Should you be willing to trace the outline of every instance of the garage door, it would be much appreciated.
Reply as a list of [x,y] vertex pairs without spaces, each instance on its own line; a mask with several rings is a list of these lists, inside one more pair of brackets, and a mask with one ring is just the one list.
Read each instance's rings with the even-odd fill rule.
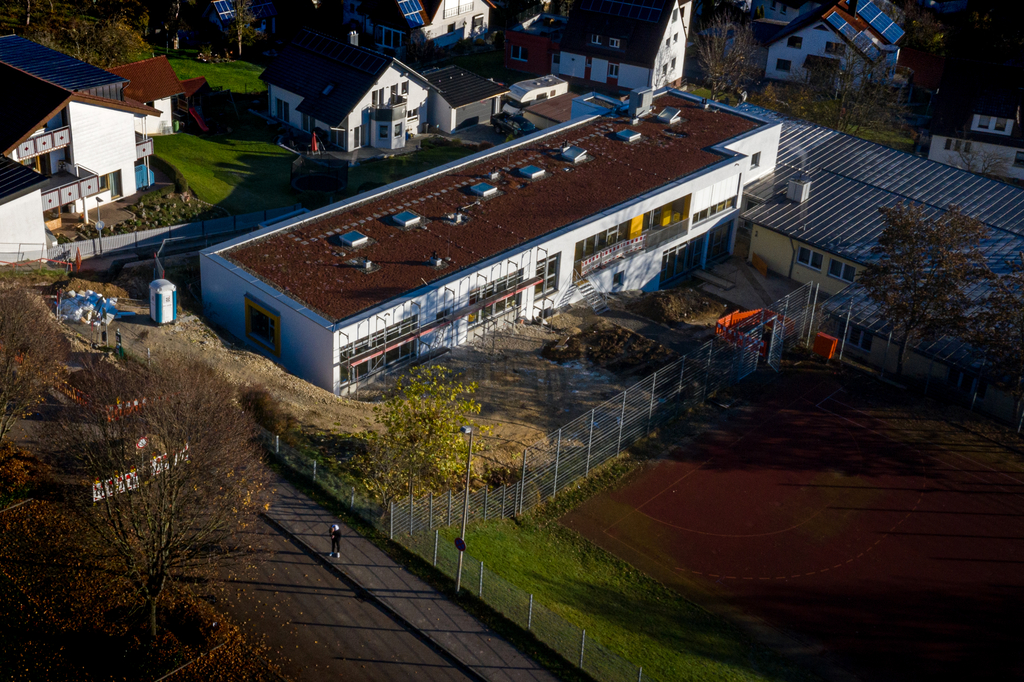
[[461,128],[479,124],[480,123],[489,123],[493,104],[491,99],[463,106],[456,110],[456,127]]

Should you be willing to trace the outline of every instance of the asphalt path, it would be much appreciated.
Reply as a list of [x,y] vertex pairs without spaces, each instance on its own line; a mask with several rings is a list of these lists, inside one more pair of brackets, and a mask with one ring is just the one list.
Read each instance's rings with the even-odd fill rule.
[[261,519],[253,530],[252,545],[268,549],[268,554],[249,567],[232,569],[227,581],[223,599],[216,605],[229,613],[248,634],[261,636],[287,679],[314,682],[325,680],[428,680],[446,681],[471,679],[440,653],[395,621],[378,606],[361,598],[327,567]]

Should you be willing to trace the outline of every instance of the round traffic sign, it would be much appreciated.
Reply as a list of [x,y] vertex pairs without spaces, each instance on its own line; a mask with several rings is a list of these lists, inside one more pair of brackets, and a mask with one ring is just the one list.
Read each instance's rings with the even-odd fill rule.
[[461,537],[457,537],[454,542],[456,548],[461,552],[466,550],[466,543]]
[[148,441],[146,437],[141,437],[143,438],[140,438],[136,445],[137,449],[142,449],[147,445]]

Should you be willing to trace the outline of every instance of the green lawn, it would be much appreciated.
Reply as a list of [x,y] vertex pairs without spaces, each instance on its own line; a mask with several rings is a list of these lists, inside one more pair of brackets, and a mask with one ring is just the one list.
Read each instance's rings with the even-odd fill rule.
[[[557,509],[531,513],[521,522],[506,520],[474,524],[466,532],[471,554],[510,582],[535,595],[535,599],[577,626],[586,629],[587,635],[663,682],[682,680],[716,681],[721,680],[814,680],[818,679],[751,640],[726,621],[693,604],[674,591],[559,524],[556,517],[603,486],[612,483],[630,467],[621,465],[584,484],[582,490],[566,495],[576,499],[561,501]],[[457,535],[457,527],[440,531],[449,542]]]
[[154,48],[154,55],[166,54],[180,81],[204,75],[211,87],[221,87],[234,93],[246,94],[266,91],[266,84],[258,78],[266,67],[242,59],[226,63],[206,63],[196,60],[197,50],[174,50],[166,51],[161,48]]
[[154,137],[155,154],[178,168],[187,179],[192,190],[202,200],[223,207],[234,215],[289,205],[298,202],[301,197],[290,188],[290,165],[295,155],[273,144],[274,132],[260,119],[247,115],[235,126],[229,119],[225,124],[232,125],[233,133],[207,136],[198,136],[184,133]]

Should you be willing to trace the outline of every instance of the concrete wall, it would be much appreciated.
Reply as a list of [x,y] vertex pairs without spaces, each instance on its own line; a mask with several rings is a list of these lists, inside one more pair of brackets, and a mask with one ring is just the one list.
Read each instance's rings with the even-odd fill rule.
[[[963,147],[968,141],[936,135],[932,139],[928,159],[974,172],[985,172],[1002,177],[1024,180],[1024,161],[1017,163],[1017,153],[1024,152],[1024,148],[1011,147],[970,140],[971,148],[970,153],[960,153],[956,151],[957,146]],[[950,149],[945,148],[948,142]]]
[[[102,176],[118,170],[121,170],[122,196],[130,196],[136,192],[134,169],[136,164],[135,131],[135,114],[90,104],[71,102],[68,106],[68,116],[71,129],[71,159],[73,163],[86,167]],[[94,208],[96,198],[102,199],[105,204],[111,199],[111,193],[107,191],[87,199],[89,209]],[[79,201],[76,210],[84,210],[83,202]]]

